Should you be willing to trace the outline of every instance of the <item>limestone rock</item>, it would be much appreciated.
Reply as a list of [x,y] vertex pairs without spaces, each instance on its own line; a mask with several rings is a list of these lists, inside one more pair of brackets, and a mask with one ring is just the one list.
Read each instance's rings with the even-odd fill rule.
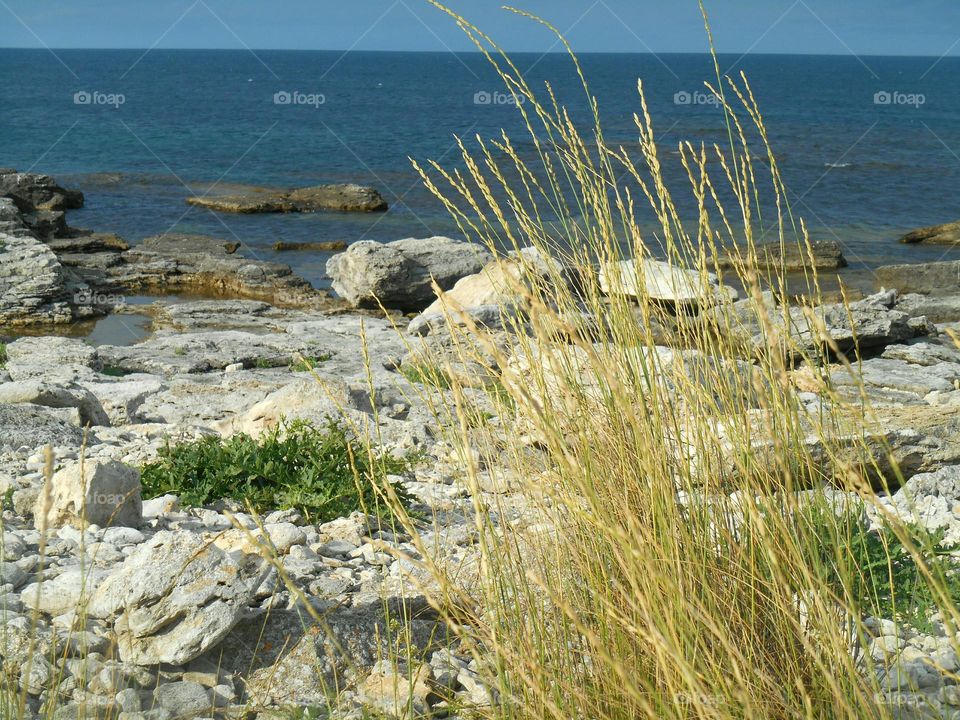
[[26,380],[17,382],[0,383],[0,403],[28,403],[55,408],[77,408],[81,425],[105,426],[111,423],[101,404],[90,391],[73,384],[53,384],[35,380]]
[[601,290],[607,294],[634,297],[648,296],[652,300],[680,305],[712,305],[722,300],[736,300],[738,294],[735,289],[720,285],[716,275],[706,273],[706,284],[698,271],[679,267],[667,262],[650,258],[643,258],[609,263],[601,265],[599,276]]
[[58,527],[67,524],[81,528],[89,524],[104,526],[117,526],[136,527],[142,521],[142,508],[140,478],[137,470],[116,461],[82,460],[68,463],[52,476],[47,492],[41,492],[34,509],[35,524],[38,529],[44,526],[44,510],[46,510],[46,527]]
[[320,703],[324,701],[323,689],[342,685],[349,674],[369,672],[382,657],[391,657],[389,648],[402,637],[405,649],[418,658],[438,642],[442,631],[440,621],[423,596],[404,597],[370,594],[355,597],[350,606],[327,600],[319,610],[324,622],[318,623],[302,609],[276,611],[238,626],[216,651],[222,660],[210,657],[210,663],[220,663],[225,671],[252,671],[246,684],[248,698],[256,702],[282,705]]
[[480,326],[490,329],[507,329],[521,313],[522,308],[527,304],[527,296],[539,289],[543,300],[548,303],[552,293],[567,286],[571,272],[553,257],[547,256],[536,247],[529,247],[487,264],[479,273],[462,278],[449,290],[445,292],[411,321],[407,331],[413,335],[425,335],[447,325],[447,318],[456,325],[464,315]]
[[187,198],[188,204],[224,212],[245,213],[311,212],[320,211],[371,212],[387,210],[387,204],[378,191],[373,188],[350,183],[315,186],[285,191],[261,191],[237,195],[217,196],[198,196]]
[[219,239],[207,236],[178,233],[164,233],[164,234],[148,237],[140,242],[139,248],[167,255],[177,255],[197,253],[215,255],[231,255],[240,247],[240,242]]
[[16,450],[22,447],[32,449],[46,444],[79,446],[83,439],[84,433],[78,426],[66,419],[54,409],[40,406],[0,404],[0,450]]
[[30,236],[17,236],[0,231],[0,324],[15,325],[69,323],[75,318],[69,301],[70,295],[64,270],[52,251],[37,239]]
[[195,533],[162,531],[138,547],[98,589],[90,604],[89,612],[92,617],[113,619],[121,660],[142,665],[162,663],[183,664],[195,658],[224,638],[240,620],[257,587],[265,576],[264,565],[259,558],[238,553],[227,553]]
[[338,294],[355,307],[378,307],[378,300],[384,307],[404,310],[419,310],[430,304],[434,297],[432,282],[436,282],[441,289],[448,290],[460,279],[478,272],[493,258],[487,250],[475,244],[461,242],[438,236],[424,239],[410,238],[383,244],[372,241],[361,241],[350,246],[346,252],[334,256],[327,262],[327,271]]
[[960,261],[943,261],[939,262],[889,265],[876,268],[875,275],[877,282],[888,288],[895,288],[901,293],[915,293],[941,295],[953,295],[960,294]]
[[907,244],[914,244],[921,243],[925,244],[952,245],[960,244],[960,221],[924,227],[910,232],[902,236],[898,241]]
[[58,211],[83,207],[84,198],[82,192],[61,188],[51,176],[32,173],[19,173],[15,171],[2,171],[0,175],[0,196],[10,197],[22,212],[43,211]]
[[[845,267],[847,263],[839,243],[832,241],[815,241],[810,243],[810,252],[804,244],[785,242],[782,247],[779,241],[758,244],[756,250],[758,267],[773,272],[782,269],[787,272],[797,272],[805,269],[832,270]],[[733,253],[728,252],[718,259],[719,268],[726,270],[735,268],[745,261]]]
[[169,712],[172,720],[185,720],[199,716],[212,714],[212,701],[207,689],[198,683],[189,681],[180,681],[161,685],[156,688],[153,693],[158,706]]

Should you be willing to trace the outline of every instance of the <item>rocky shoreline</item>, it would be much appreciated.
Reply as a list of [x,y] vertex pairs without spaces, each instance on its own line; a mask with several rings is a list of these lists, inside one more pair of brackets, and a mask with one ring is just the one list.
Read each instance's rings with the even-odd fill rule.
[[[445,318],[451,314],[483,327],[507,351],[518,346],[503,313],[524,320],[523,297],[509,281],[534,275],[539,283],[577,283],[570,268],[529,248],[498,260],[482,249],[446,238],[355,243],[327,264],[339,302],[297,277],[288,266],[243,258],[236,243],[167,233],[132,248],[117,236],[69,229],[64,213],[84,200],[45,176],[2,171],[0,186],[0,324],[11,326],[70,323],[113,311],[126,293],[194,292],[217,297],[186,302],[156,300],[153,335],[136,345],[90,347],[81,340],[53,336],[23,337],[7,344],[0,380],[0,492],[5,496],[0,571],[6,645],[0,649],[4,669],[25,692],[31,714],[52,702],[63,720],[87,711],[145,720],[203,717],[279,717],[284,708],[338,707],[332,717],[361,718],[370,709],[400,717],[410,708],[439,717],[497,701],[481,680],[481,669],[448,635],[426,594],[423,558],[459,569],[468,589],[480,571],[474,508],[498,507],[490,522],[521,527],[539,522],[528,498],[487,471],[470,484],[423,395],[443,388],[427,388],[404,369],[454,356]],[[850,305],[824,305],[813,312],[841,352],[856,347],[865,355],[859,369],[882,425],[875,429],[880,467],[889,448],[907,484],[882,501],[895,510],[911,498],[924,525],[960,540],[960,355],[949,334],[960,328],[960,276],[954,263],[881,268],[876,274],[888,288]],[[243,433],[256,436],[288,418],[321,423],[334,416],[363,429],[377,424],[381,445],[390,454],[421,453],[423,461],[397,480],[413,495],[423,544],[360,513],[317,525],[291,510],[268,513],[259,524],[236,500],[200,508],[183,507],[175,495],[142,499],[139,470],[171,440]],[[894,658],[880,683],[891,698],[948,716],[960,716],[954,639],[941,621],[924,634],[877,617],[869,654]],[[741,316],[735,290],[715,279],[715,297],[704,298],[693,279],[657,260],[605,268],[598,279],[609,293],[635,293],[638,280],[663,303],[711,318],[730,317],[748,349],[763,332]],[[791,308],[780,331],[815,350],[809,315]],[[825,401],[815,377],[795,377],[799,401],[812,406]],[[391,664],[388,644],[398,628],[417,663]],[[841,391],[857,391],[844,364],[825,368]],[[839,248],[822,246],[817,267],[841,267]],[[697,351],[657,347],[694,368]],[[417,313],[403,334],[396,332],[400,312]],[[317,359],[308,373],[293,368],[303,358]],[[808,262],[770,252],[770,262]],[[52,480],[46,481],[47,446],[52,448]],[[276,566],[264,560],[263,545],[276,554]],[[487,395],[468,386],[481,406]],[[382,304],[396,315],[371,312]],[[438,300],[432,283],[448,292]]]

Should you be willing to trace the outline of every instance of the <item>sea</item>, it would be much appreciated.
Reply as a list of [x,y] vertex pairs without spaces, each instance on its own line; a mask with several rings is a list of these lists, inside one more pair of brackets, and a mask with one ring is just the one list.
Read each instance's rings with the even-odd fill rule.
[[[535,147],[516,102],[483,54],[310,51],[84,50],[0,49],[0,166],[48,174],[86,194],[86,205],[67,217],[71,226],[116,233],[133,243],[162,232],[196,233],[238,240],[250,256],[287,263],[319,288],[329,285],[324,270],[328,252],[276,252],[274,242],[390,240],[462,233],[442,203],[425,188],[412,164],[434,161],[450,172],[466,168],[456,138],[475,149],[506,134],[522,156],[533,160]],[[960,257],[960,252],[949,248],[901,245],[896,238],[913,228],[960,219],[960,58],[756,55],[718,55],[720,74],[751,85],[787,190],[790,210],[806,223],[812,238],[841,242],[853,273],[865,273],[880,264]],[[512,55],[512,63],[536,92],[548,99],[547,88],[588,135],[593,120],[589,97],[595,97],[607,144],[640,157],[635,114],[642,111],[637,82],[641,81],[666,177],[683,215],[694,211],[679,145],[730,148],[724,114],[705,82],[717,83],[713,57],[705,54],[588,54],[578,57],[590,89],[587,95],[570,56],[553,53]],[[227,215],[186,205],[192,194],[351,182],[375,186],[390,204],[387,213],[347,214]],[[765,149],[755,142],[752,147],[760,189],[769,189]],[[710,162],[711,172],[722,174],[720,163]],[[644,200],[636,186],[633,194],[641,208]]]

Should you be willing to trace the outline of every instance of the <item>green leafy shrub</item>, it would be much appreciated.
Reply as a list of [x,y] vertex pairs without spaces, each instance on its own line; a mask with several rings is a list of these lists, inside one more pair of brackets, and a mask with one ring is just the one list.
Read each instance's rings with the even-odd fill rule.
[[[282,423],[258,439],[240,433],[226,440],[213,436],[161,448],[158,459],[142,468],[142,484],[146,498],[175,492],[186,505],[204,505],[226,498],[248,502],[259,512],[292,508],[301,512],[313,522],[323,522],[360,510],[379,516],[385,511],[378,499],[374,483],[383,481],[386,475],[404,472],[417,460],[412,457],[397,459],[384,454],[371,457],[363,446],[345,430],[332,421],[322,428],[298,420]],[[392,484],[393,489],[404,504],[409,504],[410,497],[400,485]]]
[[[846,512],[831,522],[822,516],[814,522],[822,527],[819,533],[821,567],[827,568],[826,582],[839,594],[852,598],[859,606],[862,613],[875,617],[903,621],[923,631],[929,624],[929,617],[939,606],[935,588],[947,594],[954,604],[960,602],[960,567],[955,556],[960,547],[944,543],[945,529],[932,531],[913,523],[905,523],[898,533],[886,524],[875,530],[866,528],[857,513]],[[932,581],[922,572],[921,561],[929,571]],[[909,551],[911,544],[917,552]]]
[[6,344],[0,343],[0,367],[6,366],[7,358],[7,351]]

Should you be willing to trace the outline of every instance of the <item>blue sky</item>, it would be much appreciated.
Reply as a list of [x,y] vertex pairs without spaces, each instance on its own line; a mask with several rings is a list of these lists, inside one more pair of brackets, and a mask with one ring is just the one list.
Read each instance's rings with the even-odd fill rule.
[[[0,0],[0,47],[245,48],[400,50],[472,50],[453,23],[423,0],[114,0]],[[922,55],[960,55],[960,2],[947,0],[706,0],[719,51],[886,55],[901,54]],[[577,51],[662,52],[701,52],[707,48],[696,0],[514,0],[515,5],[548,18],[567,34]],[[543,52],[552,49],[555,41],[543,30],[502,10],[503,0],[451,0],[447,3],[489,32],[509,50]]]

